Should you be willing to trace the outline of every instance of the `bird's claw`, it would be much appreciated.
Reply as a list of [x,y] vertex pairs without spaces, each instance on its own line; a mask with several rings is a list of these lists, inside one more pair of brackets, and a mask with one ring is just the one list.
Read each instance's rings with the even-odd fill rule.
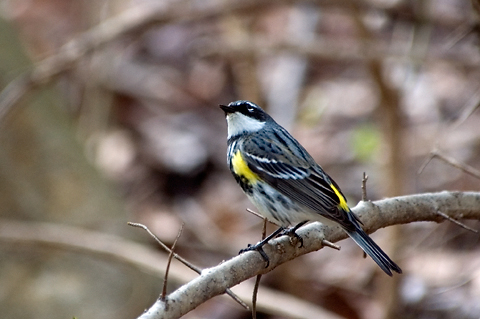
[[[295,238],[299,243],[300,241],[300,248],[304,246],[303,243],[303,238],[295,232],[299,228],[297,227],[292,227],[288,229],[286,229],[279,234],[279,236],[286,235],[290,237],[291,239]],[[292,239],[291,242],[293,242]]]
[[269,264],[269,258],[263,249],[263,244],[261,245],[260,246],[261,242],[259,243],[254,245],[248,244],[246,248],[240,250],[239,253],[240,254],[250,251],[256,251],[260,254],[262,258],[266,263],[265,269],[266,268],[268,268]]

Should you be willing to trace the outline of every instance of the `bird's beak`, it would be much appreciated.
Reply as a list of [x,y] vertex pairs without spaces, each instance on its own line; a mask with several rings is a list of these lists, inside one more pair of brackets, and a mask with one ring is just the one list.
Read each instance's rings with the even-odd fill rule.
[[219,105],[219,106],[225,113],[227,115],[231,113],[234,113],[235,111],[233,107],[225,105]]

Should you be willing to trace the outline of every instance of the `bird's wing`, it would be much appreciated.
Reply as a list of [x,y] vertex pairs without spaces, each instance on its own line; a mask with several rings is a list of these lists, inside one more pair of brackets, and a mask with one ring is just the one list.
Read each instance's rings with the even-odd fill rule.
[[268,139],[251,136],[245,139],[242,148],[245,161],[250,169],[271,186],[297,203],[324,216],[338,223],[346,229],[352,228],[352,223],[347,213],[349,209],[338,209],[343,203],[346,207],[346,201],[338,186],[321,168],[302,147],[298,148],[297,142],[285,131],[277,142]]

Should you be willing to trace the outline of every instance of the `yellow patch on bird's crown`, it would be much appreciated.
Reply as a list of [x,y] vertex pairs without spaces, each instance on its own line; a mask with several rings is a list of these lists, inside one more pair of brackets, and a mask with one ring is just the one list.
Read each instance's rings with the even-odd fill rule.
[[231,161],[233,170],[236,175],[242,176],[250,183],[254,183],[260,178],[252,171],[251,171],[241,154],[240,150],[238,150],[233,157]]
[[344,197],[336,187],[332,184],[330,184],[330,186],[338,197],[340,202],[338,206],[345,211],[350,211],[350,210],[345,198]]

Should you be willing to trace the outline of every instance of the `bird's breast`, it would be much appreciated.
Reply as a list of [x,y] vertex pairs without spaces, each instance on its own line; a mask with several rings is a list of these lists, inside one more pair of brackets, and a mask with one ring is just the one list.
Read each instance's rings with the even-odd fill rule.
[[256,184],[259,179],[258,175],[253,172],[248,166],[247,162],[246,162],[241,154],[240,150],[237,150],[230,158],[230,167],[231,171],[235,178],[237,182],[241,187],[245,193],[250,194],[252,191],[252,185]]

